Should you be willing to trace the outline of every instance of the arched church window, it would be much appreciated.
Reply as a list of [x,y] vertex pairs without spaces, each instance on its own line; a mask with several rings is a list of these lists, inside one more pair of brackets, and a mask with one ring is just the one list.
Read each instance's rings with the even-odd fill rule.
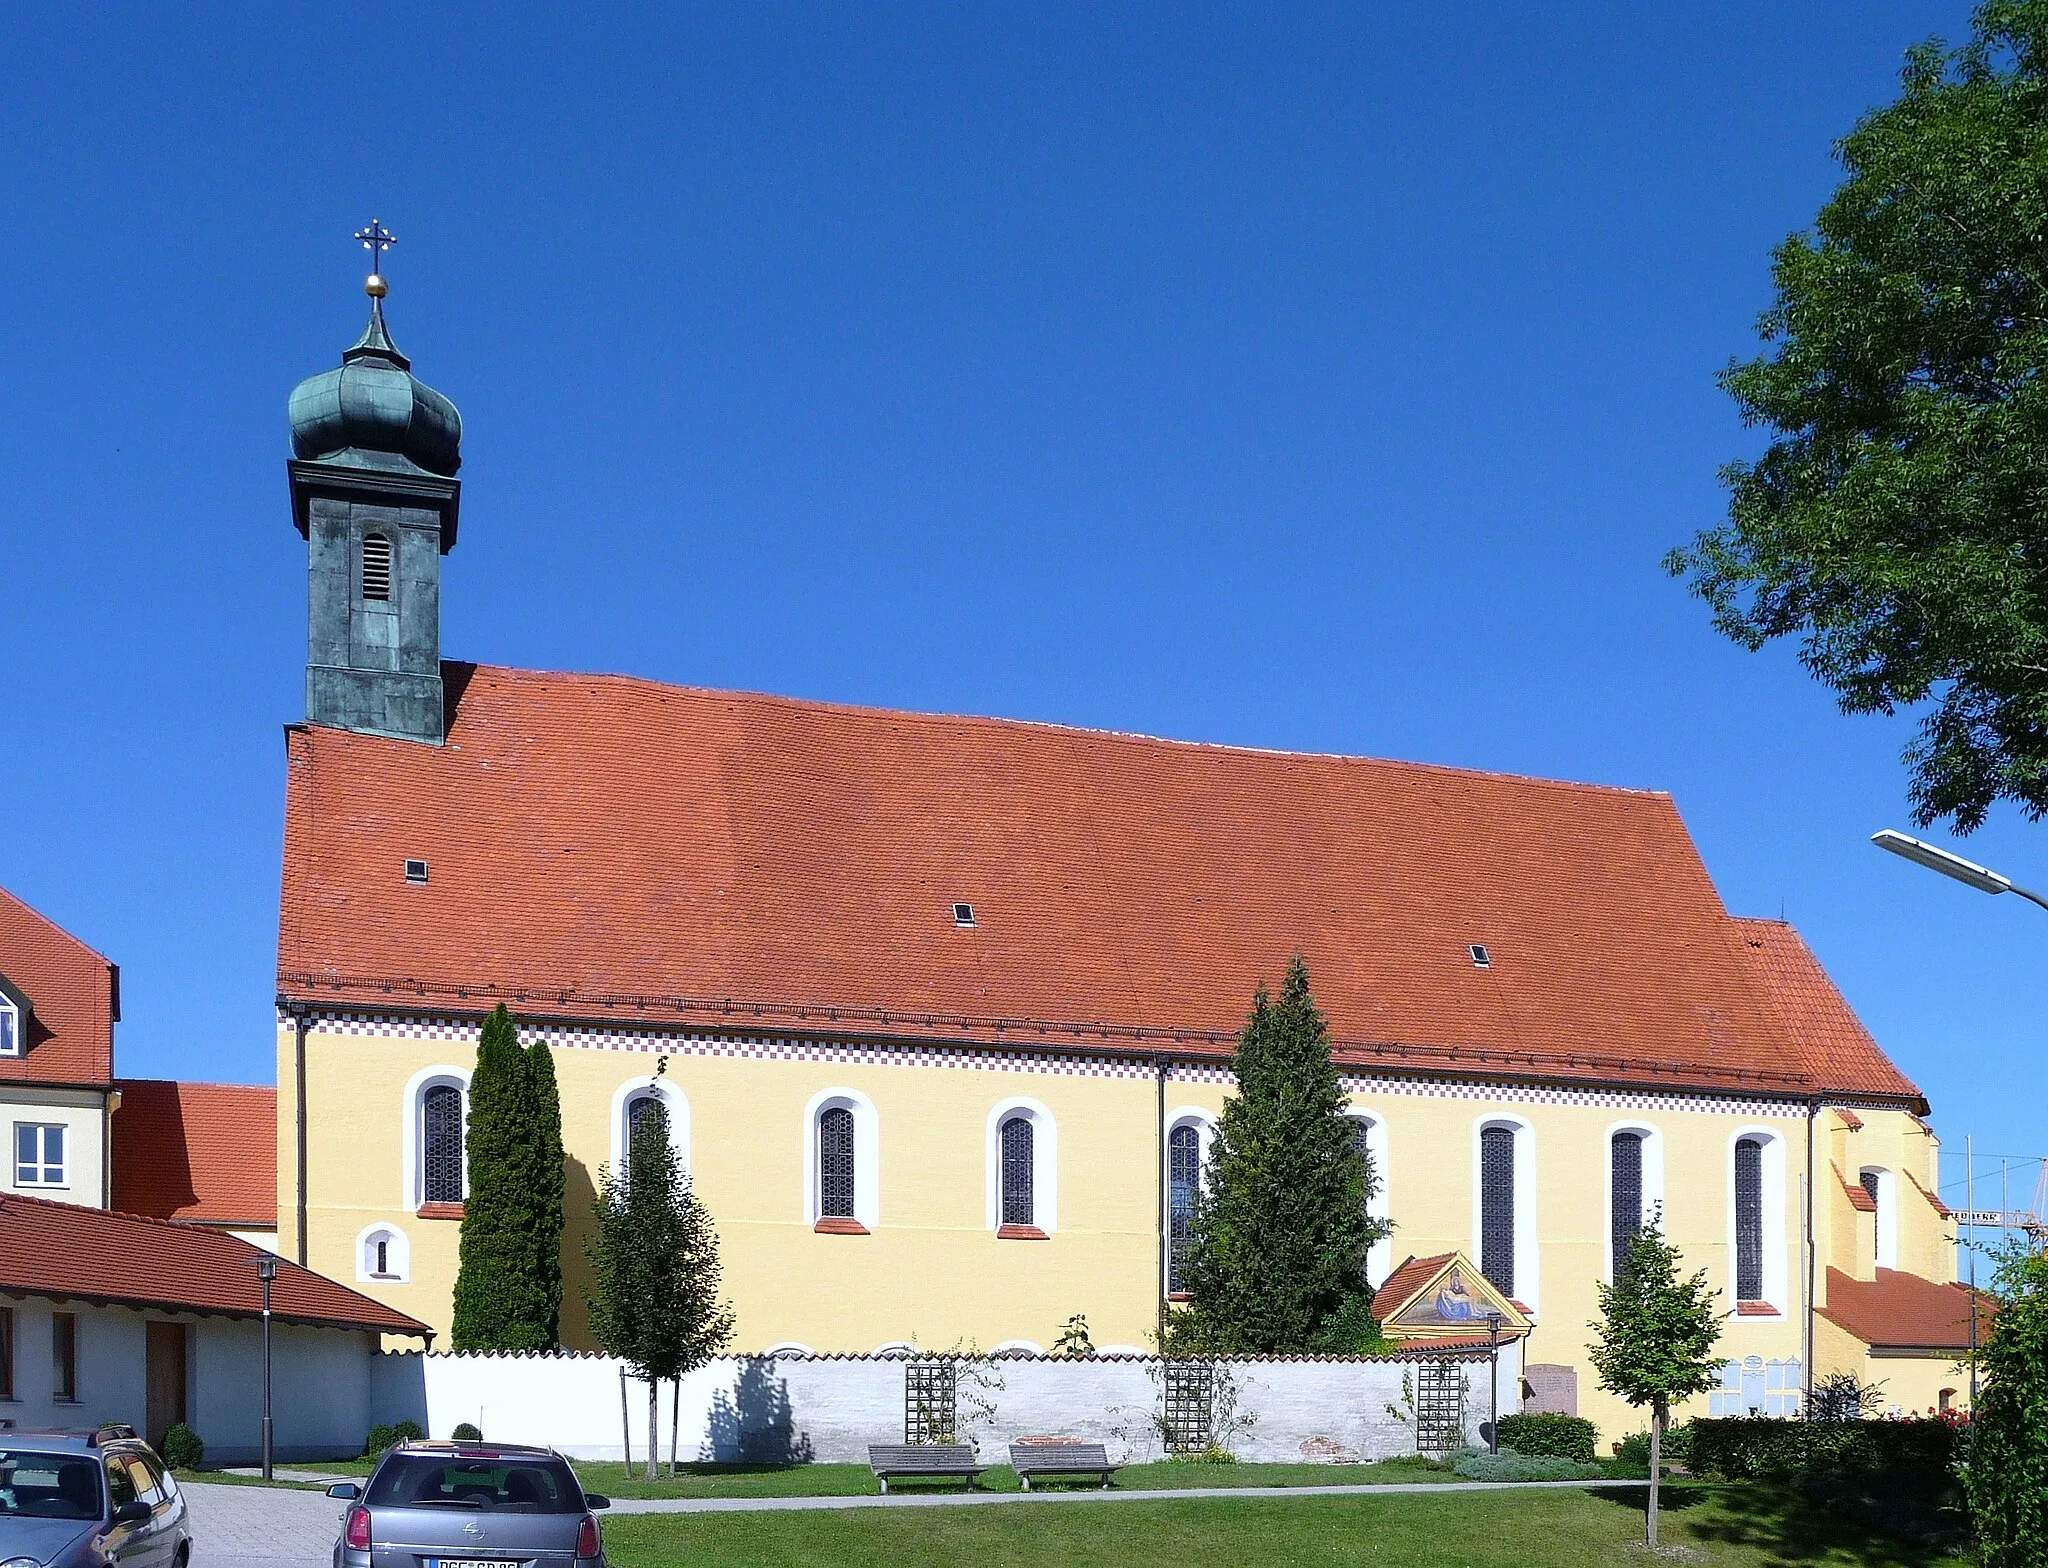
[[624,1147],[622,1151],[622,1162],[629,1169],[634,1146],[646,1127],[658,1123],[666,1134],[667,1112],[658,1096],[651,1091],[636,1095],[629,1101],[626,1114]]
[[1168,1139],[1169,1183],[1169,1293],[1180,1293],[1184,1288],[1180,1275],[1183,1257],[1192,1235],[1192,1223],[1200,1179],[1200,1131],[1194,1124],[1183,1123],[1172,1128]]
[[463,1199],[463,1093],[457,1086],[445,1083],[428,1086],[422,1100],[422,1200],[426,1203],[460,1203]]
[[1623,1270],[1629,1244],[1641,1230],[1643,1217],[1643,1164],[1644,1136],[1641,1132],[1626,1130],[1614,1133],[1610,1142],[1611,1257],[1614,1278],[1618,1280]]
[[845,1106],[830,1106],[818,1118],[819,1217],[824,1218],[855,1218],[855,1130],[853,1112]]
[[1734,1150],[1734,1178],[1737,1300],[1758,1302],[1764,1298],[1763,1143],[1757,1138],[1743,1137],[1736,1142]]
[[391,597],[393,552],[391,540],[383,534],[371,533],[365,535],[362,542],[362,597],[366,600],[388,601]]
[[1034,1225],[1034,1173],[1033,1126],[1029,1116],[1015,1115],[1003,1122],[1000,1131],[1001,1188],[1000,1217],[1002,1225]]
[[1503,1294],[1512,1297],[1515,1292],[1515,1133],[1512,1127],[1488,1126],[1480,1131],[1481,1230],[1481,1273]]

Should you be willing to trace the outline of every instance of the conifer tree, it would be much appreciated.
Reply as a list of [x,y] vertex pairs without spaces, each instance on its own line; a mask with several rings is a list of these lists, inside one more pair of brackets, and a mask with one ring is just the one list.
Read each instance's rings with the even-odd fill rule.
[[560,1252],[564,1174],[559,1101],[551,1055],[544,1041],[522,1048],[510,1012],[501,1003],[484,1023],[470,1088],[466,1149],[468,1179],[453,1307],[452,1342],[456,1350],[547,1350],[557,1345],[561,1294]]
[[1305,962],[1293,956],[1277,1003],[1260,984],[1235,1052],[1236,1093],[1224,1107],[1181,1272],[1191,1303],[1170,1329],[1169,1341],[1215,1353],[1345,1353],[1371,1348],[1379,1339],[1365,1277],[1366,1253],[1388,1228],[1367,1215],[1366,1200],[1376,1181],[1345,1110],[1347,1101],[1330,1055],[1326,1023],[1314,1004]]
[[1672,1402],[1709,1391],[1718,1385],[1720,1361],[1715,1354],[1722,1320],[1704,1269],[1683,1280],[1678,1275],[1683,1256],[1662,1235],[1660,1210],[1630,1241],[1612,1286],[1595,1282],[1602,1318],[1591,1325],[1597,1337],[1589,1352],[1602,1386],[1635,1406],[1651,1406],[1651,1472],[1646,1519],[1646,1545],[1658,1547],[1662,1446]]
[[592,1333],[607,1351],[629,1364],[649,1388],[647,1478],[654,1479],[658,1439],[658,1390],[660,1381],[678,1379],[718,1354],[732,1338],[734,1315],[720,1296],[722,1274],[716,1230],[670,1147],[666,1110],[656,1099],[633,1130],[625,1171],[602,1170],[593,1231],[587,1246],[593,1284],[586,1294]]

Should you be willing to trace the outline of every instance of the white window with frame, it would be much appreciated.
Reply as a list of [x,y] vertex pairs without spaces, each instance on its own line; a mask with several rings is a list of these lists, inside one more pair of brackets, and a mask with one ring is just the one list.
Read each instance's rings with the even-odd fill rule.
[[67,1186],[67,1128],[61,1124],[24,1123],[14,1125],[14,1185],[18,1188],[62,1188]]
[[1786,1143],[1782,1135],[1766,1127],[1740,1128],[1730,1140],[1727,1182],[1732,1295],[1738,1317],[1783,1316],[1789,1299],[1786,1212]]
[[1015,1097],[1000,1102],[990,1113],[986,1125],[985,1215],[987,1227],[1003,1239],[1030,1239],[1052,1236],[1058,1229],[1058,1129],[1049,1108],[1035,1099]]
[[1614,1283],[1629,1242],[1660,1213],[1665,1198],[1664,1143],[1661,1132],[1649,1123],[1630,1121],[1613,1124],[1606,1130],[1608,1245],[1605,1258],[1607,1283]]
[[815,1093],[805,1107],[804,1122],[805,1222],[820,1234],[869,1234],[879,1227],[879,1121],[873,1102],[862,1092],[849,1088],[832,1088]]
[[1352,1125],[1354,1146],[1366,1155],[1374,1184],[1365,1204],[1367,1216],[1380,1223],[1387,1232],[1369,1248],[1366,1264],[1367,1283],[1375,1289],[1383,1283],[1393,1269],[1390,1190],[1390,1151],[1387,1119],[1377,1111],[1353,1106],[1346,1114]]
[[635,1133],[652,1123],[651,1107],[658,1103],[667,1125],[668,1141],[679,1169],[687,1175],[691,1167],[691,1107],[681,1088],[665,1076],[659,1077],[644,1076],[627,1079],[613,1094],[610,1139],[610,1169],[621,1174],[628,1170]]
[[1505,1295],[1527,1307],[1533,1317],[1540,1309],[1540,1294],[1535,1135],[1531,1123],[1516,1114],[1492,1113],[1476,1119],[1473,1138],[1473,1247],[1483,1275]]
[[403,1096],[402,1207],[414,1213],[427,1209],[446,1210],[463,1202],[466,1194],[466,1127],[470,1071],[450,1065],[423,1068],[408,1081]]
[[364,1283],[400,1283],[409,1281],[409,1244],[405,1233],[396,1226],[378,1224],[364,1228],[357,1240],[357,1281]]
[[25,1054],[24,1021],[23,1009],[4,989],[0,989],[0,1058],[19,1058]]
[[1166,1290],[1170,1299],[1184,1299],[1184,1285],[1180,1275],[1182,1261],[1193,1238],[1193,1223],[1197,1201],[1206,1181],[1207,1169],[1216,1129],[1214,1114],[1200,1107],[1183,1106],[1170,1113],[1167,1120],[1166,1169],[1168,1248]]
[[1896,1269],[1898,1252],[1898,1223],[1896,1178],[1891,1170],[1880,1167],[1865,1167],[1859,1173],[1860,1184],[1875,1206],[1875,1265],[1880,1268]]

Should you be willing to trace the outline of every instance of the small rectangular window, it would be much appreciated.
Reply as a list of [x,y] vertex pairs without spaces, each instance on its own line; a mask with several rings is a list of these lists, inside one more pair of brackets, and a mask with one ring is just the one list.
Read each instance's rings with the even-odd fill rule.
[[1482,969],[1490,969],[1491,963],[1489,950],[1486,946],[1479,944],[1469,944],[1469,953],[1474,967]]
[[17,1123],[15,1127],[15,1186],[20,1187],[61,1187],[66,1185],[65,1160],[65,1128],[61,1125]]
[[365,536],[362,543],[362,595],[365,600],[388,601],[391,596],[392,570],[392,542],[383,535],[373,533]]
[[53,1313],[52,1318],[53,1381],[52,1388],[53,1396],[58,1402],[75,1403],[78,1399],[77,1354],[78,1320],[73,1313]]
[[10,1307],[0,1307],[0,1401],[11,1401],[16,1398],[14,1382],[15,1347],[15,1310]]
[[953,906],[953,915],[956,925],[963,927],[972,927],[976,924],[975,913],[972,905],[967,903],[957,903]]
[[0,1057],[19,1057],[22,1053],[22,1034],[18,1009],[10,999],[0,996]]
[[407,859],[404,863],[404,878],[407,883],[413,885],[427,885],[429,881],[429,863],[423,859]]

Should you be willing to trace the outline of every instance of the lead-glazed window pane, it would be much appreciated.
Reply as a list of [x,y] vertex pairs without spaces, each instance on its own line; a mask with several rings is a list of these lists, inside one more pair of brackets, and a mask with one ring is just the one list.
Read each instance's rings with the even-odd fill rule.
[[855,1214],[855,1131],[852,1111],[844,1106],[828,1107],[820,1116],[818,1124],[819,1152],[819,1213],[821,1217],[853,1218]]
[[422,1100],[422,1196],[425,1203],[460,1203],[464,1196],[462,1091],[451,1084],[438,1084],[427,1088]]
[[1002,1124],[1000,1135],[1001,1175],[1001,1220],[1003,1224],[1034,1225],[1033,1123],[1025,1116],[1014,1116]]
[[1502,1293],[1512,1297],[1515,1290],[1515,1133],[1510,1127],[1486,1127],[1481,1132],[1481,1273]]

